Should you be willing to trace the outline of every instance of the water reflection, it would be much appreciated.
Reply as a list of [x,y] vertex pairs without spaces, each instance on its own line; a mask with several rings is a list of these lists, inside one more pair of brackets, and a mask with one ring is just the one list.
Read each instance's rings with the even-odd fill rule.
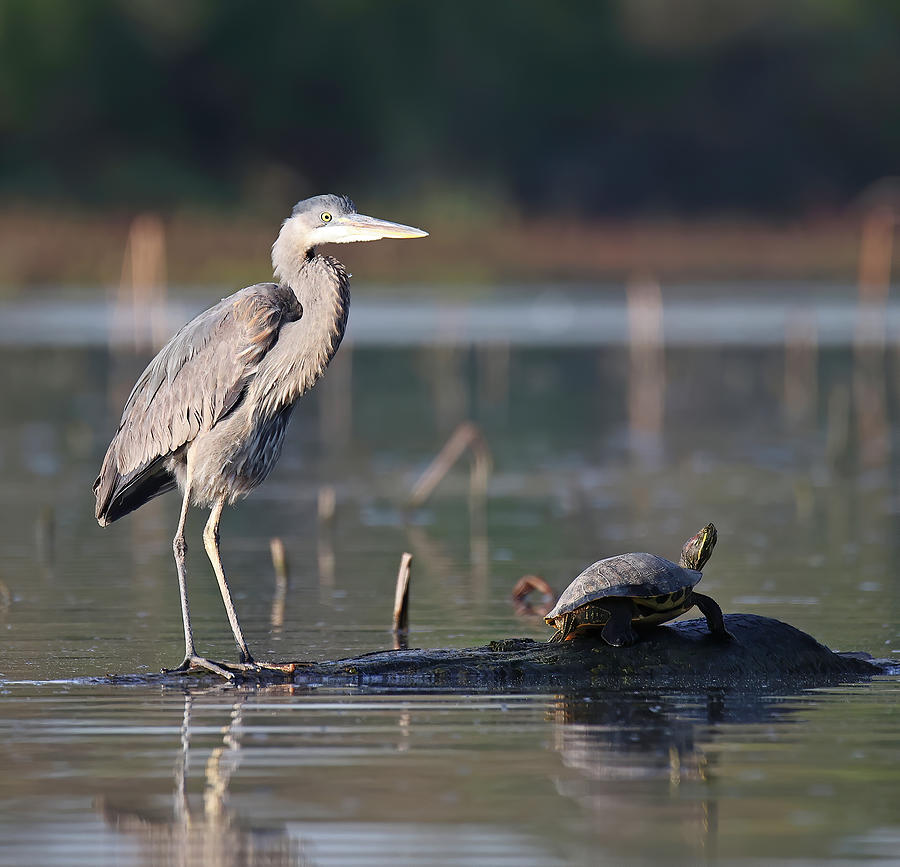
[[[340,722],[340,704],[306,704],[283,716],[281,725],[268,729],[261,721],[294,691],[278,687],[261,693],[236,695],[227,703],[221,690],[184,694],[179,745],[171,750],[172,788],[166,806],[151,791],[122,791],[121,786],[96,799],[95,806],[111,830],[136,844],[139,864],[175,863],[228,867],[243,865],[312,865],[356,863],[364,851],[366,864],[444,864],[434,840],[448,833],[427,822],[386,824],[381,822],[285,820],[277,809],[271,818],[245,798],[257,776],[274,762],[289,768],[297,783],[285,792],[278,778],[272,778],[278,792],[310,793],[325,814],[332,814],[352,793],[343,788],[349,778],[343,770],[329,779],[327,768],[343,769],[349,763],[371,764],[384,749],[424,767],[394,770],[407,778],[404,786],[439,809],[442,787],[459,785],[440,775],[429,778],[434,722],[444,716],[450,737],[473,713],[484,715],[488,733],[500,724],[505,706],[488,698],[479,703],[446,697],[408,702],[361,700],[343,705],[358,718]],[[714,692],[703,695],[560,695],[545,701],[545,718],[551,725],[550,747],[561,759],[564,774],[556,764],[537,763],[562,798],[572,799],[588,814],[594,837],[616,841],[609,851],[624,851],[648,836],[657,840],[660,853],[671,848],[673,828],[682,847],[705,857],[715,857],[718,831],[718,760],[703,747],[722,725],[784,723],[792,712],[769,699]],[[557,864],[545,848],[528,849],[527,840],[512,830],[484,826],[470,828],[453,863]],[[241,806],[235,805],[231,790],[242,764],[248,764],[250,779],[241,785]],[[363,788],[364,812],[380,811]],[[490,765],[478,773],[481,786],[490,785]],[[326,717],[320,726],[304,716],[311,712]],[[533,698],[520,708],[541,707],[541,698]],[[541,791],[541,782],[532,775],[531,790]],[[500,846],[508,848],[507,856],[499,857]]]
[[[489,552],[487,510],[489,483],[492,470],[492,456],[487,440],[479,426],[469,420],[458,425],[444,445],[415,482],[409,496],[409,506],[419,510],[466,452],[470,455],[468,498],[469,522],[468,526],[470,571],[472,579],[471,588],[475,598],[482,601],[486,598],[489,584]],[[440,543],[434,542],[422,526],[409,522],[415,515],[406,515],[404,525],[411,545],[421,551],[427,564],[441,568],[444,574],[454,570],[448,557],[440,551]]]
[[238,697],[232,704],[228,722],[220,729],[222,742],[212,749],[203,766],[202,808],[193,807],[187,784],[191,776],[193,695],[189,693],[184,696],[184,712],[181,730],[181,748],[176,757],[173,771],[174,785],[171,810],[168,816],[156,814],[131,803],[119,795],[97,798],[97,809],[111,828],[137,841],[142,863],[200,865],[211,867],[276,867],[280,865],[315,865],[303,850],[302,841],[289,834],[284,826],[278,828],[254,827],[242,821],[239,814],[230,804],[229,787],[243,757],[243,719],[246,696]]
[[[486,596],[488,576],[487,506],[488,488],[492,467],[492,457],[488,442],[480,426],[471,420],[463,420],[458,423],[446,441],[413,485],[408,497],[404,497],[404,504],[414,509],[420,509],[466,453],[470,460],[468,495],[469,529],[469,557],[475,592],[482,601]],[[434,409],[438,430],[452,417],[464,412],[467,401],[454,399],[447,405],[442,389],[447,388],[450,393],[459,397],[468,388],[459,375],[457,360],[461,355],[461,351],[441,348],[434,359]],[[434,551],[433,547],[416,528],[406,528],[415,536],[426,551]],[[408,524],[410,515],[404,514],[404,525]],[[448,359],[453,361],[448,370],[445,363]],[[428,556],[428,561],[435,562],[435,557]]]
[[[468,567],[464,566],[465,559],[459,560],[450,553],[451,547],[423,526],[409,524],[404,527],[406,539],[416,561],[424,567],[422,571],[441,583],[441,591],[449,599],[477,601],[484,602],[489,584],[488,559],[486,555],[487,537],[486,533],[470,535]],[[466,581],[460,580],[465,575]]]
[[573,799],[590,812],[599,835],[619,838],[625,847],[643,840],[658,840],[643,851],[667,852],[667,836],[673,832],[699,857],[716,857],[720,790],[716,782],[720,775],[717,754],[709,755],[704,747],[712,731],[724,724],[756,724],[786,721],[786,711],[765,697],[711,692],[696,696],[656,694],[618,695],[559,695],[549,707],[549,718],[554,722],[553,747],[559,754],[565,767],[578,773],[561,775],[555,781],[559,794]]
[[895,794],[898,782],[896,710],[898,682],[884,681],[779,699],[711,692],[695,695],[662,693],[537,696],[401,695],[272,689],[243,693],[224,687],[205,692],[65,685],[6,685],[0,725],[0,758],[8,772],[0,777],[0,862],[11,864],[133,863],[198,865],[293,864],[423,867],[427,865],[534,865],[696,862],[700,859],[757,859],[776,864],[802,855],[810,864],[869,854],[890,863],[900,823]]
[[[492,822],[459,795],[470,774],[477,788],[493,785],[490,768],[461,770],[470,760],[452,744],[476,713],[484,716],[492,732],[507,709],[489,698],[471,702],[451,697],[403,699],[330,695],[321,699],[298,695],[299,703],[291,703],[291,688],[275,688],[222,700],[228,693],[219,689],[184,694],[179,746],[148,752],[145,761],[158,765],[170,754],[173,785],[165,800],[151,787],[124,791],[120,781],[93,802],[111,832],[132,843],[135,863],[238,867],[242,865],[307,865],[343,867],[348,864],[418,867],[425,865],[561,865],[565,862],[528,828],[527,816]],[[531,699],[516,708],[523,722],[531,718]],[[276,725],[266,723],[275,710],[281,711]],[[495,748],[492,733],[484,746]]]

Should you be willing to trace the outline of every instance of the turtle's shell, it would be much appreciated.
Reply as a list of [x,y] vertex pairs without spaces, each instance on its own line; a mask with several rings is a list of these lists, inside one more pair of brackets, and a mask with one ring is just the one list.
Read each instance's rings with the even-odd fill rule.
[[559,617],[600,599],[610,597],[662,597],[696,585],[702,578],[702,572],[682,567],[664,558],[649,553],[629,553],[601,560],[588,567],[574,579],[562,594],[553,610],[547,614],[545,619],[549,624]]

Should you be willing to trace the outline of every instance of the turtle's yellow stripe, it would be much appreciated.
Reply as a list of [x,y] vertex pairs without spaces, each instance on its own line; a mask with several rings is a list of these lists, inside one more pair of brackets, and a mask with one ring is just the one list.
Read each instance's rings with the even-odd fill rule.
[[636,614],[634,620],[649,624],[663,622],[675,618],[685,611],[692,607],[688,600],[690,588],[683,588],[668,595],[645,598],[633,598]]

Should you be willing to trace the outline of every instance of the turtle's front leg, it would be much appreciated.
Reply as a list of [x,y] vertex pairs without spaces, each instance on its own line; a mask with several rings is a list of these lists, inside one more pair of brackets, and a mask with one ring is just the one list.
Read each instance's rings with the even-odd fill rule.
[[732,640],[733,636],[725,627],[723,615],[720,607],[711,597],[694,592],[692,595],[691,600],[701,612],[705,616],[711,635],[722,640]]
[[555,643],[562,642],[568,639],[570,634],[574,632],[576,625],[576,618],[574,614],[570,612],[557,619],[557,631],[548,639],[548,643]]
[[638,636],[631,624],[634,611],[633,605],[630,600],[623,598],[609,598],[602,601],[602,607],[609,612],[609,619],[603,628],[601,634],[602,638],[609,644],[613,646],[631,646],[638,640]]

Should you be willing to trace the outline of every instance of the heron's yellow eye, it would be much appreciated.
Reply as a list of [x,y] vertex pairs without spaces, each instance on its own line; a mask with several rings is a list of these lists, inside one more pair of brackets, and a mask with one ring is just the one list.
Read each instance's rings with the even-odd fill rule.
[[324,212],[320,215],[320,219],[325,223],[332,221],[332,215],[328,212]]

